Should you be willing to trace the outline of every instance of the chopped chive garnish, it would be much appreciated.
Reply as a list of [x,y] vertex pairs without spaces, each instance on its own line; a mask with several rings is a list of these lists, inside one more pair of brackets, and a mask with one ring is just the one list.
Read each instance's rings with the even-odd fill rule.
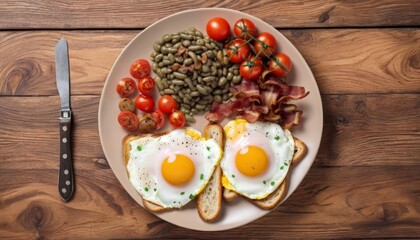
[[283,170],[284,168],[284,166],[282,166],[281,165],[280,170]]
[[211,148],[208,146],[206,147],[209,152]]
[[144,189],[147,193],[149,189],[146,187]]
[[232,174],[232,177],[235,178],[235,175]]
[[194,199],[195,197],[195,195],[191,194],[189,196],[190,199]]
[[203,180],[204,179],[204,175],[202,173],[200,176],[200,180]]
[[280,138],[278,135],[277,136],[276,135],[274,139],[278,141]]
[[288,166],[288,163],[286,162],[283,164],[286,166]]
[[264,179],[263,184],[266,184],[266,181]]
[[275,184],[275,182],[273,180],[271,183],[271,186],[274,186]]
[[137,146],[137,150],[140,151],[142,150],[142,147],[141,146]]
[[185,193],[186,192],[181,192],[180,195],[184,195]]

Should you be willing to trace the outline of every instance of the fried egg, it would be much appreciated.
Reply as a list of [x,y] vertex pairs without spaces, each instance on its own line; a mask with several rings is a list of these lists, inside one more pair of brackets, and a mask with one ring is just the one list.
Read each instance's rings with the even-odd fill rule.
[[286,176],[290,166],[294,153],[294,141],[290,131],[282,129],[280,125],[274,123],[262,122],[249,123],[245,120],[241,119],[236,119],[228,123],[224,128],[226,139],[224,154],[220,164],[223,171],[222,183],[224,187],[251,199],[262,199],[266,197],[276,189],[282,182]]
[[222,150],[215,140],[202,138],[201,133],[191,128],[185,129],[176,129],[164,135],[158,136],[143,137],[131,142],[130,157],[126,166],[131,184],[144,199],[159,205],[165,208],[180,208],[196,197],[205,187],[211,177],[214,170],[221,160],[222,154]]

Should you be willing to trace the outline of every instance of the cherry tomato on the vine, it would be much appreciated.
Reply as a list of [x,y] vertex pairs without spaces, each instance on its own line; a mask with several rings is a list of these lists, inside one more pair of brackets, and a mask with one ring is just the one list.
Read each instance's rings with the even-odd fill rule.
[[171,125],[175,128],[180,128],[184,126],[186,121],[186,119],[184,113],[178,110],[173,110],[171,114],[169,115],[168,120]]
[[234,35],[239,38],[247,40],[251,38],[250,35],[254,37],[255,37],[257,32],[254,24],[251,20],[244,18],[242,18],[237,21],[234,26]]
[[118,121],[121,126],[128,131],[133,131],[137,129],[139,125],[139,120],[137,116],[133,113],[129,111],[121,111],[118,115]]
[[250,52],[250,48],[248,44],[244,40],[240,39],[235,39],[226,45],[227,53],[227,58],[228,56],[230,62],[235,63],[240,63],[242,62],[249,56]]
[[158,106],[159,110],[160,110],[164,113],[170,113],[174,110],[178,109],[178,104],[174,98],[169,95],[163,95],[158,101]]
[[149,76],[144,76],[146,77],[141,78],[138,83],[138,88],[142,94],[147,95],[151,95],[155,88],[155,82],[153,78]]
[[259,34],[258,34],[255,41],[254,46],[257,54],[261,52],[260,57],[267,57],[273,54],[276,48],[277,44],[277,42],[274,36],[271,34],[267,32],[263,32]]
[[152,112],[154,108],[154,100],[152,97],[145,95],[140,94],[140,95],[137,96],[135,100],[135,104],[138,109],[144,112]]
[[287,55],[283,53],[278,53],[274,55],[272,60],[270,60],[269,65],[269,69],[273,71],[271,72],[278,77],[283,77],[285,76],[291,71],[292,67],[292,63],[288,55]]
[[134,80],[130,78],[122,78],[117,84],[116,89],[117,93],[122,97],[124,98],[129,96],[132,95],[136,88],[136,84]]
[[240,73],[243,78],[248,80],[252,80],[254,81],[258,79],[261,75],[263,71],[263,64],[260,58],[251,57],[251,58],[243,62],[240,66]]
[[130,73],[134,78],[139,79],[140,79],[148,75],[149,74],[151,69],[150,65],[148,61],[144,59],[137,59],[137,60],[133,62],[130,68]]
[[217,41],[222,41],[228,38],[230,34],[230,28],[229,24],[224,18],[218,17],[214,17],[207,22],[206,29],[207,35],[211,38]]

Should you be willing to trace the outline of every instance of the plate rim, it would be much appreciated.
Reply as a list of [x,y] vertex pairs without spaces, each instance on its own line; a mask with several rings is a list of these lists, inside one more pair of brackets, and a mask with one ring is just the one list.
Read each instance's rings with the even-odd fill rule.
[[[122,49],[109,70],[107,77],[103,86],[100,98],[98,110],[98,128],[101,147],[109,165],[113,173],[120,184],[132,199],[145,210],[165,221],[180,227],[200,231],[219,231],[228,230],[248,224],[261,218],[272,212],[294,193],[308,174],[309,171],[312,167],[320,148],[323,132],[324,121],[322,99],[318,84],[308,63],[301,53],[290,40],[286,37],[278,30],[270,24],[259,18],[248,13],[228,8],[223,8],[215,7],[213,8],[200,8],[190,9],[174,13],[164,17],[156,21],[136,34]],[[231,12],[236,14],[243,15],[260,20],[274,29],[279,34],[283,36],[285,41],[287,41],[295,49],[297,53],[305,63],[306,72],[310,73],[310,77],[314,80],[316,96],[319,96],[320,104],[319,106],[320,116],[319,126],[315,126],[320,129],[320,135],[318,141],[314,142],[317,149],[310,149],[314,151],[314,155],[306,172],[297,184],[296,188],[290,193],[274,208],[270,210],[263,210],[263,214],[253,219],[249,219],[236,224],[225,225],[213,224],[221,227],[208,229],[196,228],[192,226],[186,226],[178,224],[175,222],[161,218],[159,213],[150,212],[129,193],[123,184],[108,160],[105,148],[104,137],[101,130],[103,128],[101,119],[103,106],[103,99],[105,96],[105,90],[110,83],[110,78],[115,67],[124,54],[128,47],[139,38],[144,31],[167,20],[176,16],[186,14],[192,12],[198,12],[200,11],[220,11]]]

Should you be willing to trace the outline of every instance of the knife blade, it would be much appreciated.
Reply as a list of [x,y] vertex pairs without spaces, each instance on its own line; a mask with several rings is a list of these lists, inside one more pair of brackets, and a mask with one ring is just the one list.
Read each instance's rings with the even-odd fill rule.
[[58,183],[58,189],[60,195],[64,201],[69,201],[74,191],[74,184],[73,169],[71,149],[71,124],[72,116],[70,104],[70,75],[69,66],[68,47],[66,39],[62,38],[57,42],[55,50],[56,76],[57,89],[59,93],[61,104],[59,123],[60,127],[60,161]]

